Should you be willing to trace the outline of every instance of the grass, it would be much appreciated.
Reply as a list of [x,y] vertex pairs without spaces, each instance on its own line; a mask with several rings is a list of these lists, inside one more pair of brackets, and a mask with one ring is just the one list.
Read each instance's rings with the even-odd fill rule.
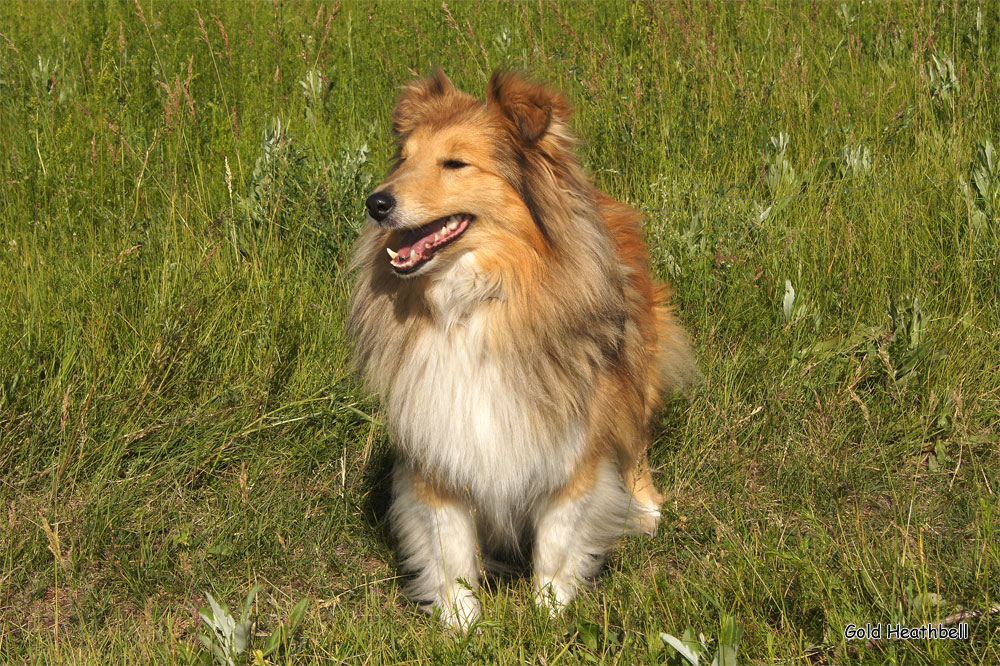
[[[199,612],[209,594],[236,609],[257,584],[250,663],[681,663],[659,634],[703,633],[711,649],[739,624],[741,663],[991,664],[1000,661],[1000,616],[973,617],[968,641],[847,641],[847,623],[920,624],[1000,603],[1000,177],[985,145],[1000,146],[1000,13],[994,3],[580,4],[566,1],[504,4],[180,3],[109,1],[100,4],[0,2],[0,501],[0,662],[15,664],[199,663]],[[674,282],[682,318],[694,335],[705,383],[666,409],[650,456],[668,501],[658,537],[626,540],[592,590],[554,621],[534,609],[526,580],[499,581],[482,594],[487,621],[476,636],[452,638],[402,600],[384,520],[390,447],[377,406],[350,375],[342,323],[352,277],[343,271],[369,193],[392,153],[389,114],[399,84],[438,65],[477,95],[495,66],[521,68],[564,89],[575,104],[582,159],[602,188],[647,213],[647,236],[658,275]],[[252,655],[307,597],[303,621],[268,657]]]

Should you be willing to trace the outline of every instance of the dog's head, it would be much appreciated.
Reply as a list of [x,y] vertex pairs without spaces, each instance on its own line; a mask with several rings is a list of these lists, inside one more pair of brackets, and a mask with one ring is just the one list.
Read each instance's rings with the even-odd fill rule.
[[570,111],[562,95],[513,74],[495,73],[488,84],[485,102],[459,91],[439,69],[431,77],[407,84],[393,112],[393,124],[399,141],[396,163],[386,180],[366,199],[369,222],[383,229],[387,261],[396,275],[406,277],[428,273],[449,264],[449,257],[473,248],[490,247],[499,252],[503,247],[512,252],[532,248],[541,253],[552,240],[538,211],[538,203],[531,184],[559,177],[542,163],[556,163],[569,139],[564,127]]

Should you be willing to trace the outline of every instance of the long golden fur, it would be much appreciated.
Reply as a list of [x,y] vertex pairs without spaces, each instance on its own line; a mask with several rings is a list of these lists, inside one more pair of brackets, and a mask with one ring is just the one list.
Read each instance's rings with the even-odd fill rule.
[[474,593],[481,570],[480,549],[531,547],[537,600],[554,611],[572,599],[579,582],[594,574],[607,550],[624,531],[655,531],[662,499],[652,482],[646,455],[650,423],[665,391],[683,386],[696,372],[687,337],[666,301],[670,290],[652,280],[638,213],[596,189],[580,167],[568,123],[570,109],[562,94],[507,72],[492,75],[484,102],[462,93],[440,72],[407,85],[392,115],[399,148],[396,166],[368,201],[370,222],[358,240],[354,262],[357,272],[348,325],[360,371],[381,399],[398,453],[390,518],[406,568],[416,573],[408,592],[455,626],[466,626],[480,616]]

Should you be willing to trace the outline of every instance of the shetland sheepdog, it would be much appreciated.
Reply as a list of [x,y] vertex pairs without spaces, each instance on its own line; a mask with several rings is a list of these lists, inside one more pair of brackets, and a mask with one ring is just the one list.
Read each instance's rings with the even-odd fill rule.
[[486,555],[506,551],[529,553],[536,602],[555,614],[573,598],[582,582],[594,577],[610,547],[625,533],[656,531],[662,499],[651,478],[647,455],[651,421],[665,391],[681,387],[697,373],[687,336],[667,303],[669,288],[652,280],[638,213],[595,188],[577,160],[568,103],[562,94],[512,73],[493,73],[483,102],[461,91],[439,70],[405,86],[392,115],[399,150],[389,176],[366,201],[368,222],[357,243],[353,266],[357,272],[348,324],[359,371],[380,400],[397,450],[389,522],[398,543],[401,567],[413,574],[407,594],[452,627],[466,628],[481,616],[476,593]]

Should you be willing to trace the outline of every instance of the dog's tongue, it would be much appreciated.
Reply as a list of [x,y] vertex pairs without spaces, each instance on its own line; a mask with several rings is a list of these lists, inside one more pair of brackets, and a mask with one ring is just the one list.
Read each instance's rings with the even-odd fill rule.
[[401,245],[398,251],[399,259],[405,261],[410,259],[410,255],[414,254],[417,259],[423,256],[424,252],[433,241],[436,234],[446,226],[448,219],[446,218],[419,228],[409,231],[404,237]]
[[470,215],[464,214],[457,214],[430,223],[419,228],[407,232],[398,251],[394,252],[391,248],[386,248],[389,255],[391,265],[399,271],[406,271],[411,270],[424,261],[428,260],[435,253],[437,249],[453,240],[464,232],[472,219]]

